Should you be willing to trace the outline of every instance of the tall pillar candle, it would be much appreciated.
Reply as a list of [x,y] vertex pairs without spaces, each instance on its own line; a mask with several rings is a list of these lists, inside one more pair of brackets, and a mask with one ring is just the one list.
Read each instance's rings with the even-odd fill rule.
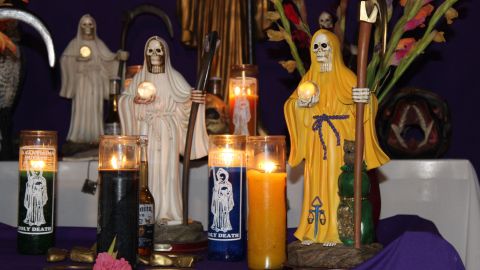
[[49,248],[54,245],[54,226],[55,184],[57,173],[57,131],[21,131],[20,136],[19,163],[19,182],[17,244],[18,252],[22,254],[45,254]]
[[246,164],[245,149],[246,137],[234,135],[211,135],[209,138],[209,153],[208,157],[209,173],[209,182],[208,249],[208,258],[212,260],[231,261],[237,261],[244,259],[245,247],[245,223],[244,219],[246,211],[245,198],[246,172]]
[[97,237],[97,253],[107,252],[114,239],[116,239],[116,243],[115,250],[118,251],[117,258],[123,258],[129,262],[132,267],[136,267],[136,259],[138,240],[138,230],[139,176],[140,154],[138,142],[138,136],[101,136],[99,147],[99,199]]
[[253,136],[247,138],[247,157],[248,205],[248,265],[249,269],[281,269],[286,259],[286,187],[285,154],[285,136]]

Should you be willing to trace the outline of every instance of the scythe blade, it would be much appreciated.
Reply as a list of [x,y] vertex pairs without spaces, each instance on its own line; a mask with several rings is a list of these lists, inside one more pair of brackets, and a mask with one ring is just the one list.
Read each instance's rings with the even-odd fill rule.
[[23,22],[31,26],[40,33],[41,36],[46,45],[50,67],[53,67],[55,63],[55,56],[54,47],[50,32],[48,30],[45,25],[41,22],[39,18],[29,12],[13,8],[6,8],[2,7],[0,10],[0,19],[15,19]]

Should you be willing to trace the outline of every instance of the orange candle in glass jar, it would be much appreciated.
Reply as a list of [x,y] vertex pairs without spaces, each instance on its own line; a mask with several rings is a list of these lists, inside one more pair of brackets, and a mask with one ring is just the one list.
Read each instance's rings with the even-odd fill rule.
[[[237,135],[256,135],[257,101],[258,101],[257,88],[257,79],[253,77],[236,77],[234,78],[230,78],[229,83],[229,112],[230,122],[229,124],[231,133]],[[247,123],[245,127],[240,123],[245,120]]]
[[285,136],[251,136],[247,138],[247,172],[248,194],[248,267],[251,269],[281,269],[286,259],[286,184],[285,145]]

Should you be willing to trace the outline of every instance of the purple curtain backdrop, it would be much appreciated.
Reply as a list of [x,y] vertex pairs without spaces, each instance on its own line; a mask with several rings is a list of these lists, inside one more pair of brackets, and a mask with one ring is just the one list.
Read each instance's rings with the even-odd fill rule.
[[[476,168],[480,170],[480,155],[476,155],[480,148],[475,141],[480,129],[474,111],[480,97],[476,80],[478,76],[477,66],[480,59],[475,43],[478,38],[478,26],[480,22],[480,1],[460,0],[456,7],[460,13],[460,17],[446,32],[447,43],[431,45],[404,76],[398,86],[412,86],[433,91],[447,99],[450,106],[453,128],[451,145],[444,158],[458,158],[471,160]],[[196,49],[188,48],[180,43],[180,27],[176,11],[176,1],[107,0],[99,1],[90,0],[74,1],[48,0],[31,0],[27,8],[38,15],[51,30],[58,58],[69,42],[76,35],[78,21],[83,14],[89,13],[96,19],[98,27],[98,35],[113,52],[120,47],[121,16],[123,11],[142,3],[152,3],[162,8],[171,18],[175,34],[173,40],[169,38],[165,27],[160,19],[150,16],[142,16],[135,21],[130,29],[127,41],[127,47],[131,55],[129,64],[142,64],[144,43],[150,35],[158,35],[166,38],[170,45],[173,66],[182,73],[190,84],[194,85],[196,76]],[[21,95],[14,114],[14,136],[22,129],[50,129],[59,131],[59,144],[63,144],[68,131],[70,119],[71,101],[58,96],[61,83],[59,65],[52,69],[48,67],[45,47],[38,34],[28,26],[23,26],[24,33],[22,42],[27,63],[26,76]],[[298,76],[286,72],[276,61],[290,59],[290,55],[284,42],[277,43],[259,40],[256,44],[256,61],[260,71],[259,84],[261,115],[265,126],[271,134],[286,134],[287,130],[283,117],[283,104],[298,82]],[[310,26],[314,32],[317,26],[317,17],[321,11],[331,8],[333,0],[316,1],[306,0]],[[353,19],[347,26],[347,39],[355,42],[356,23]],[[354,13],[356,0],[351,2],[349,12]],[[444,1],[433,1],[435,5]]]

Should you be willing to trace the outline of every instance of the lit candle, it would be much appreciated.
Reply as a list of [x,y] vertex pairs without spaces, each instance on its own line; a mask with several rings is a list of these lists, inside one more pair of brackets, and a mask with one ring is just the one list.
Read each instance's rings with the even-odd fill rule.
[[257,104],[258,100],[257,87],[257,80],[254,76],[256,72],[256,66],[247,65],[232,66],[232,76],[229,80],[229,106],[230,128],[230,132],[237,135],[256,135]]
[[245,227],[244,218],[246,206],[244,204],[245,196],[246,174],[246,164],[245,149],[246,137],[233,135],[215,135],[210,137],[208,161],[209,167],[209,212],[208,235],[208,258],[212,260],[233,261],[242,260],[244,256],[245,242]]
[[17,239],[17,248],[20,254],[45,254],[50,247],[54,246],[54,226],[55,184],[57,173],[57,133],[54,131],[21,131],[20,136],[19,163],[19,193],[18,216]]
[[137,242],[138,222],[138,207],[139,197],[138,196],[140,152],[139,154],[138,136],[101,136],[99,146],[99,203],[98,220],[97,249],[98,253],[107,251],[116,237],[116,244],[115,248],[118,252],[118,257],[124,258],[134,267],[136,264]]
[[257,136],[255,137],[249,137],[247,141],[247,151],[248,167],[247,171],[248,187],[248,265],[249,269],[281,269],[286,259],[285,249],[286,239],[286,204],[285,193],[286,183],[285,160],[285,136]]

